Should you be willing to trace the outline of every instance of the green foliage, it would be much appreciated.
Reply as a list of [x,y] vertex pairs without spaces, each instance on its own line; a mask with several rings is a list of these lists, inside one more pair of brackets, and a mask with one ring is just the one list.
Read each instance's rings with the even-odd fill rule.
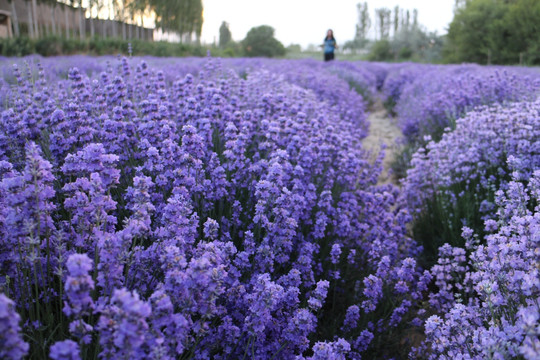
[[[391,168],[393,173],[397,179],[401,179],[405,178],[407,174],[407,170],[411,167],[411,160],[413,155],[416,151],[418,149],[418,145],[414,144],[405,144],[396,149],[395,153],[395,157],[391,164]],[[388,106],[385,102],[385,107],[392,106],[390,101]]]
[[344,78],[344,80],[346,80],[349,85],[349,87],[357,93],[360,94],[368,106],[369,106],[373,105],[374,101],[372,94],[369,88],[366,87],[366,84],[360,83],[359,83],[352,78]]
[[367,1],[362,4],[358,3],[357,6],[358,18],[358,22],[356,26],[355,39],[351,42],[352,46],[356,46],[361,49],[367,42],[367,35],[369,30],[371,26],[371,19],[369,15],[368,5]]
[[201,0],[144,0],[155,13],[156,17],[156,26],[161,29],[168,31],[178,32],[181,38],[186,35],[189,39],[193,33],[199,38],[202,31],[203,17],[203,6]]
[[286,51],[285,48],[281,42],[274,38],[274,30],[271,26],[263,25],[250,29],[242,43],[245,55],[251,57],[276,57],[285,55]]
[[368,56],[368,59],[372,61],[385,61],[394,59],[391,48],[389,40],[383,39],[385,40],[380,40],[374,43]]
[[[496,184],[489,189],[480,186],[478,179],[467,183],[463,182],[454,184],[449,187],[437,189],[434,196],[425,202],[424,211],[414,220],[412,231],[414,238],[424,247],[422,265],[428,268],[435,264],[437,260],[439,247],[446,243],[454,247],[465,248],[465,241],[461,235],[463,226],[469,227],[482,239],[485,234],[485,228],[481,206],[482,201],[486,200],[493,203],[495,196],[495,190],[500,186]],[[487,172],[493,174],[498,181],[504,181],[495,168]]]
[[412,49],[407,46],[405,46],[400,49],[399,48],[398,57],[401,59],[409,59],[412,57],[413,53]]
[[371,50],[368,56],[368,60],[379,61],[401,61],[410,60],[418,62],[440,62],[444,42],[442,38],[435,33],[428,33],[416,26],[415,27],[403,28],[390,39],[377,41],[372,45]]
[[302,50],[301,46],[298,44],[290,44],[286,49],[287,52],[293,52],[300,53]]
[[449,28],[447,45],[444,53],[446,62],[469,62],[501,64],[516,64],[521,62],[529,65],[540,64],[540,47],[538,41],[540,37],[540,2],[536,0],[516,0],[512,1],[500,0],[470,0],[463,6],[457,9],[455,16]]
[[381,40],[389,39],[391,25],[392,25],[391,21],[391,17],[392,11],[387,8],[379,8],[375,10],[378,28],[378,33]]
[[[71,40],[59,37],[45,37],[47,38],[40,39],[40,41],[33,42],[35,47],[34,52],[44,56],[54,56],[61,55],[65,53],[72,53],[76,52],[78,40]],[[28,44],[29,48],[32,44]]]
[[47,37],[36,40],[24,37],[10,39],[0,39],[0,54],[4,56],[23,56],[33,54],[39,54],[44,56],[68,55],[81,53],[92,55],[119,54],[128,54],[128,44],[132,43],[133,55],[148,55],[165,57],[180,56],[204,56],[207,50],[199,46],[184,44],[161,42],[151,42],[136,40],[125,41],[120,39],[108,38],[96,38],[84,41],[76,39],[67,39],[60,37]]
[[243,52],[242,46],[238,43],[233,41],[229,41],[226,46],[222,47],[212,47],[211,52],[212,56],[219,57],[228,57],[226,58],[238,57],[242,56]]
[[222,48],[226,47],[232,40],[232,35],[227,22],[223,21],[219,29],[219,46]]
[[4,56],[15,56],[19,57],[31,54],[35,52],[33,42],[29,38],[25,37],[17,37],[19,38],[5,39],[0,39],[0,54]]

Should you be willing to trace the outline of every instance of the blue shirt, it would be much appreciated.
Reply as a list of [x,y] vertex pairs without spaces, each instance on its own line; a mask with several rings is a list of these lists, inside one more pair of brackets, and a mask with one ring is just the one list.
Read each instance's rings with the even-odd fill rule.
[[336,41],[333,39],[331,39],[325,38],[324,43],[324,52],[327,53],[333,53],[336,45]]

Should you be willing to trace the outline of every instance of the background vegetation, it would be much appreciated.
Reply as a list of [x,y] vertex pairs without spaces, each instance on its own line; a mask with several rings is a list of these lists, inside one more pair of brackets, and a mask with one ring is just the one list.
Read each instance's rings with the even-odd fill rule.
[[[286,49],[274,36],[274,29],[266,24],[252,28],[242,41],[234,41],[228,23],[224,20],[219,30],[219,43],[202,46],[200,40],[203,21],[203,5],[201,0],[88,0],[84,9],[82,0],[30,0],[25,2],[31,16],[37,3],[46,3],[55,11],[63,11],[67,8],[78,13],[80,25],[38,24],[31,22],[17,21],[16,13],[12,18],[14,39],[0,39],[0,54],[6,56],[23,56],[34,52],[45,56],[84,53],[94,55],[126,53],[129,42],[133,44],[133,53],[139,55],[170,56],[204,56],[209,49],[214,56],[229,57],[256,57],[321,58],[321,51],[315,44],[303,50],[299,45],[290,44]],[[364,60],[397,62],[404,61],[435,63],[459,63],[540,65],[540,0],[455,0],[454,18],[449,26],[447,36],[428,31],[418,20],[419,13],[417,9],[391,8],[382,7],[373,9],[368,8],[367,2],[357,3],[358,15],[354,38],[343,43],[337,59],[346,60]],[[154,17],[156,28],[167,34],[174,34],[181,43],[144,42],[131,26],[145,28],[144,18]],[[108,22],[113,31],[100,33],[97,29],[97,19]],[[97,16],[104,13],[109,14],[107,19]]]
[[131,43],[132,55],[173,56],[179,57],[188,56],[204,56],[209,48],[203,47],[197,44],[173,43],[162,41],[150,42],[136,39],[128,40],[124,40],[117,38],[93,38],[85,40],[73,39],[68,39],[61,37],[52,36],[39,39],[31,39],[27,37],[22,37],[10,39],[1,39],[0,44],[0,55],[5,56],[24,56],[32,54],[39,54],[43,56],[68,55],[79,54],[99,55],[114,54],[123,54],[127,55],[129,52],[129,45]]
[[444,49],[444,57],[446,62],[474,62],[479,63],[540,65],[540,0],[516,0],[512,1],[500,0],[468,0],[456,2],[456,10],[454,18],[449,27],[448,40]]

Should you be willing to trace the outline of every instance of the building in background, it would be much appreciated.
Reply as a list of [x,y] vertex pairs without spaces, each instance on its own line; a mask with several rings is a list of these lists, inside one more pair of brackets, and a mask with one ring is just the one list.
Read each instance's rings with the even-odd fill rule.
[[11,12],[7,11],[0,10],[0,38],[9,38],[13,37],[12,31],[11,18]]

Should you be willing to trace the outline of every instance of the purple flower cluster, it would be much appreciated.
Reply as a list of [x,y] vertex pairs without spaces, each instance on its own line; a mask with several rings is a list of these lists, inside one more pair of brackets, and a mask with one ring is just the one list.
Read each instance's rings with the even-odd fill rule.
[[[473,82],[484,91],[477,93],[478,104],[487,99],[496,105],[475,108],[456,121],[455,130],[446,129],[439,142],[427,137],[427,145],[414,154],[402,188],[401,200],[412,212],[415,219],[425,216],[427,205],[435,198],[449,217],[461,217],[461,238],[453,241],[464,245],[457,246],[448,244],[440,246],[438,259],[429,272],[433,279],[432,289],[427,296],[427,308],[418,312],[418,322],[424,322],[426,341],[411,352],[412,357],[436,359],[459,358],[474,359],[497,358],[516,358],[535,359],[540,356],[538,338],[540,284],[538,280],[539,224],[538,192],[540,159],[539,147],[540,131],[539,101],[505,102],[536,96],[535,91],[527,87],[535,82],[511,86],[527,79],[516,75],[505,85],[501,73],[491,76],[493,84],[480,87],[482,73],[470,75],[470,70],[462,69],[469,82],[472,76],[477,77]],[[463,198],[469,196],[469,209],[478,209],[474,215],[484,226],[472,228],[463,212],[458,212]],[[462,89],[467,92],[458,98],[466,102],[476,95],[462,78]],[[467,106],[455,103],[453,116],[468,110]],[[409,95],[415,99],[423,97],[420,93]],[[449,91],[452,86],[446,86],[441,92]],[[456,81],[461,77],[454,77],[448,81]],[[426,319],[428,313],[435,314]],[[446,218],[450,225],[455,223]]]
[[7,359],[14,360],[21,359],[28,353],[29,347],[28,343],[24,342],[21,332],[20,321],[20,316],[16,311],[14,302],[3,294],[0,294],[0,357],[3,359]]
[[501,104],[518,101],[535,100],[540,86],[540,77],[537,71],[518,68],[484,67],[473,65],[434,66],[430,65],[410,65],[406,66],[398,66],[390,71],[385,81],[383,90],[387,102],[394,104],[400,126],[408,142],[424,144],[424,136],[429,136],[438,139],[446,128],[455,128],[456,120],[480,105]]
[[[403,196],[406,200],[409,209],[420,209],[425,199],[429,198],[440,189],[450,188],[454,184],[463,183],[466,188],[479,193],[481,189],[505,190],[507,181],[512,172],[518,172],[520,180],[528,180],[540,164],[540,154],[538,150],[540,133],[540,117],[538,110],[540,103],[536,102],[521,102],[505,106],[484,107],[471,112],[457,121],[455,130],[444,134],[440,142],[431,141],[414,155],[406,178],[403,182]],[[495,205],[491,199],[478,199],[482,211],[486,214],[493,213]]]
[[[228,359],[246,357],[258,359],[306,357],[339,359],[377,351],[376,346],[409,319],[429,279],[414,261],[419,249],[407,233],[410,213],[397,205],[399,190],[392,185],[376,186],[383,154],[373,161],[360,142],[367,132],[364,96],[373,96],[386,74],[385,66],[339,63],[328,66],[314,62],[188,60],[184,65],[151,59],[146,62],[139,59],[100,59],[90,66],[80,57],[77,66],[64,73],[54,66],[51,74],[41,70],[33,87],[34,77],[16,69],[0,122],[0,198],[2,271],[10,277],[8,288],[23,319],[23,331],[32,339],[31,350],[36,356],[66,359],[97,357]],[[48,348],[39,340],[51,336]]]
[[[497,214],[492,221],[496,223],[493,227],[492,233],[486,236],[484,245],[477,245],[467,259],[468,266],[472,269],[466,274],[472,286],[472,293],[467,300],[461,299],[449,300],[449,307],[443,311],[444,317],[435,315],[428,318],[425,324],[425,332],[430,349],[429,358],[468,358],[472,359],[499,358],[515,358],[536,359],[540,357],[539,327],[540,319],[539,313],[540,283],[538,269],[538,253],[540,249],[540,214],[539,201],[540,171],[536,170],[525,187],[517,175],[508,185],[508,190],[499,192],[497,200]],[[536,204],[532,211],[527,208],[532,204]],[[467,232],[464,236],[473,236]]]
[[399,102],[402,94],[405,88],[416,80],[419,76],[432,68],[433,67],[428,65],[408,64],[403,64],[395,65],[388,69],[388,73],[385,77],[382,87],[382,93],[386,106],[391,112],[395,111],[395,107]]
[[[534,77],[530,72],[468,66],[394,65],[344,62],[280,61],[257,59],[127,59],[74,57],[54,59],[28,59],[3,73],[0,128],[0,287],[13,301],[0,294],[0,318],[5,323],[0,352],[6,358],[32,357],[59,359],[99,358],[170,359],[345,359],[405,357],[413,345],[411,356],[438,358],[538,357],[538,258],[540,177],[538,102],[507,102],[535,98]],[[498,103],[502,105],[475,109],[456,121],[456,128],[417,152],[401,189],[392,185],[377,185],[384,153],[370,154],[360,144],[368,132],[366,105],[380,91],[393,100],[407,135],[419,137],[459,117],[477,105]],[[465,194],[452,192],[457,183],[476,195],[485,229],[462,228],[464,247],[445,244],[433,264],[423,270],[422,249],[410,235],[409,228],[432,196],[443,194],[451,206]],[[427,83],[428,76],[437,76],[439,81]],[[425,342],[418,341],[419,331],[424,331]]]
[[50,347],[50,352],[49,357],[54,360],[79,360],[81,359],[80,355],[80,351],[79,347],[77,343],[71,340],[66,340],[57,342]]
[[87,344],[91,342],[91,334],[93,327],[84,321],[86,318],[93,313],[94,307],[94,303],[90,292],[95,289],[94,282],[88,273],[92,270],[92,262],[86,254],[74,254],[69,256],[66,265],[68,271],[68,275],[65,281],[64,289],[66,296],[65,304],[63,310],[66,315],[74,319],[69,326],[70,331],[72,335],[79,339],[82,343]]

